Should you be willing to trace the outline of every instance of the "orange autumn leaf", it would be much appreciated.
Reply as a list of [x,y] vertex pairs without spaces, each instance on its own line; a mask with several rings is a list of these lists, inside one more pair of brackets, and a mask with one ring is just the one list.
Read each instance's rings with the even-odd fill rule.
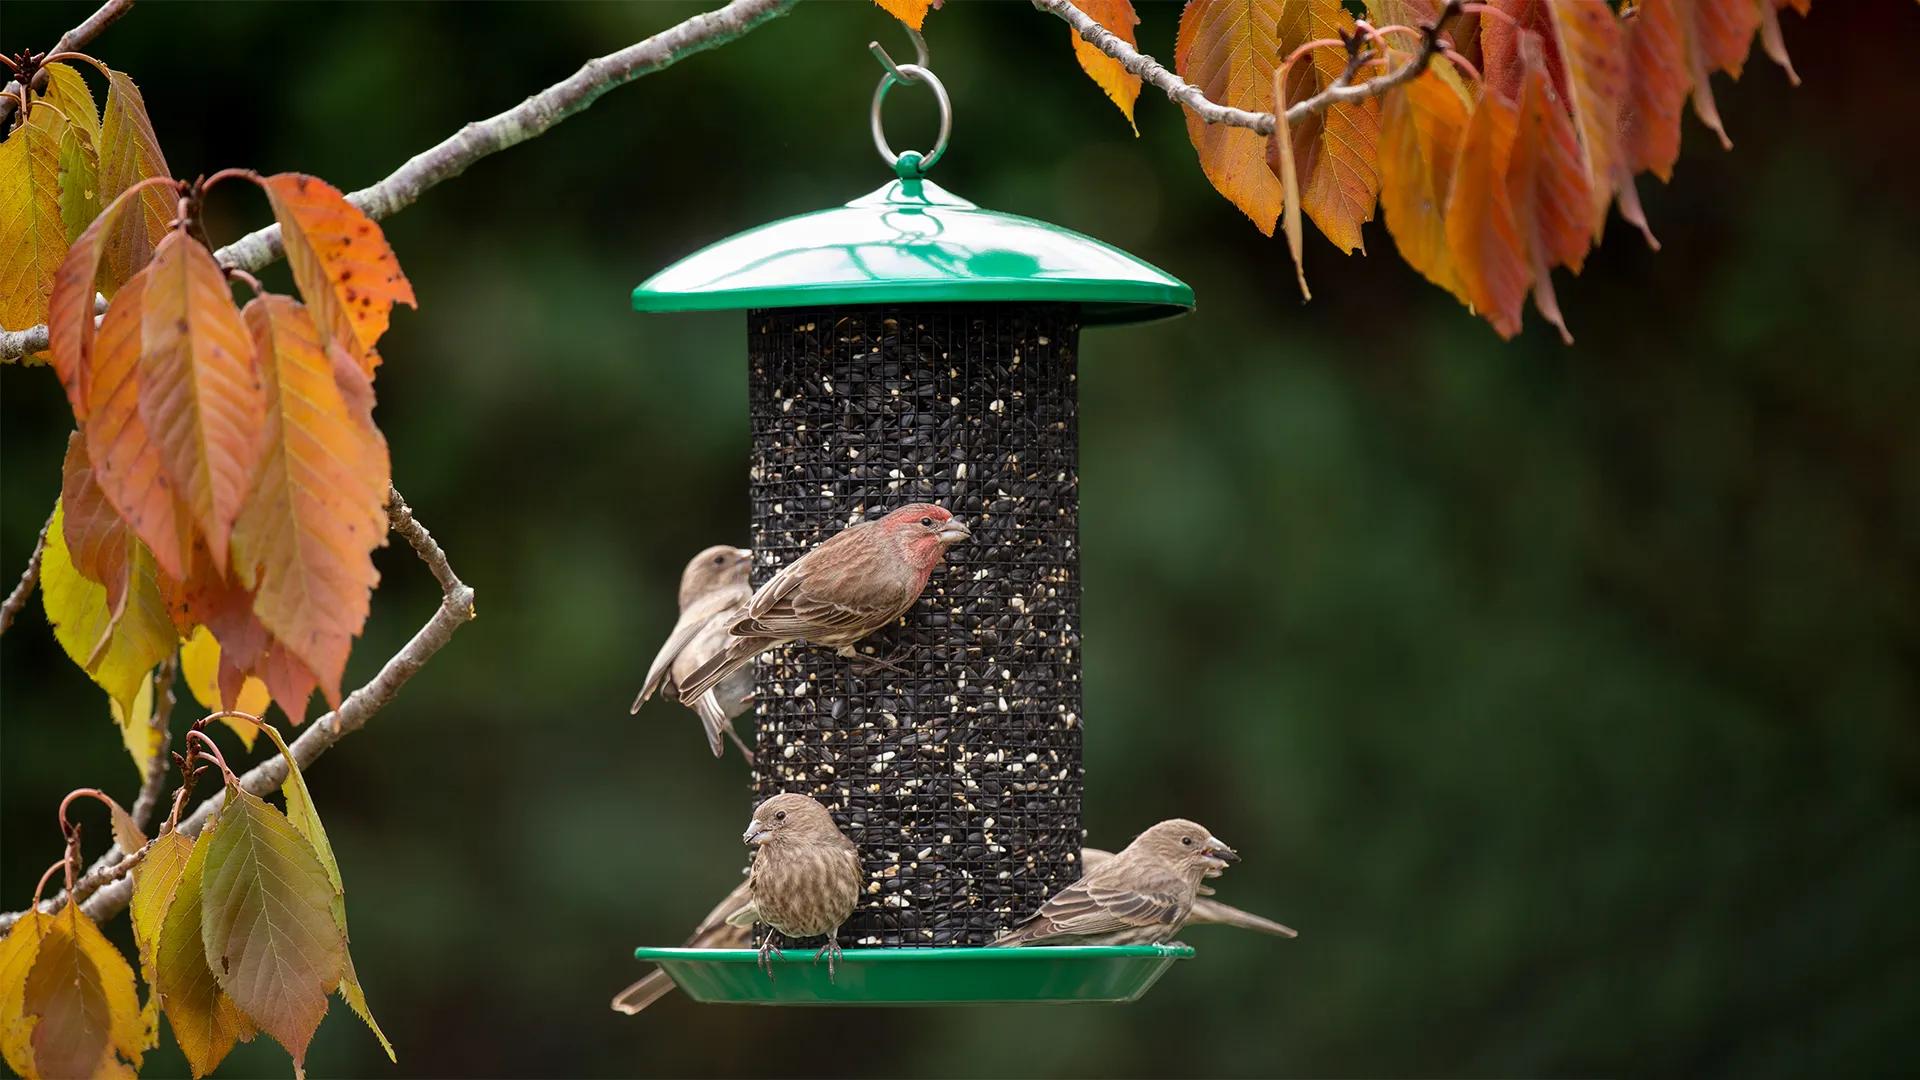
[[[1191,0],[1183,9],[1176,44],[1175,62],[1176,72],[1216,103],[1251,111],[1265,111],[1270,105],[1272,75],[1280,60],[1276,28],[1288,5],[1287,0]],[[1282,207],[1281,183],[1266,161],[1266,139],[1253,131],[1227,124],[1210,125],[1187,110],[1185,123],[1206,177],[1219,192],[1243,212],[1268,236],[1272,235]]]
[[1275,129],[1268,141],[1268,166],[1281,181],[1283,201],[1282,227],[1303,299],[1311,300],[1311,293],[1304,275],[1300,182],[1292,129],[1287,114],[1289,98],[1286,92],[1287,71],[1276,70],[1273,91]]
[[215,568],[225,569],[230,532],[254,480],[263,447],[259,435],[265,392],[249,335],[234,304],[226,278],[204,246],[184,232],[171,232],[154,252],[142,300],[142,341],[139,368],[139,413],[159,449],[164,471],[208,546]]
[[1623,165],[1627,174],[1650,170],[1663,181],[1670,181],[1681,143],[1681,115],[1691,84],[1686,51],[1686,39],[1675,0],[1642,0],[1631,17],[1623,21],[1627,94],[1623,97],[1619,125],[1622,133]]
[[1466,302],[1470,301],[1447,239],[1447,215],[1450,190],[1469,120],[1469,101],[1435,73],[1429,72],[1383,97],[1379,146],[1382,183],[1380,199],[1386,226],[1404,259],[1428,279]]
[[1497,92],[1482,93],[1474,108],[1458,151],[1449,196],[1446,223],[1447,244],[1454,257],[1467,302],[1505,338],[1512,338],[1520,330],[1521,314],[1530,279],[1526,254],[1508,196],[1506,174],[1516,132],[1516,105]]
[[1522,40],[1523,75],[1515,135],[1507,173],[1508,194],[1532,275],[1536,308],[1560,331],[1567,344],[1573,343],[1552,288],[1550,272],[1554,266],[1565,266],[1579,273],[1592,240],[1588,222],[1592,198],[1572,121],[1551,89],[1540,37],[1529,32]]
[[1710,76],[1717,71],[1725,72],[1737,80],[1741,75],[1752,40],[1761,20],[1759,0],[1677,0],[1677,8],[1684,31],[1695,111],[1700,120],[1716,133],[1725,149],[1731,149],[1733,143],[1725,130],[1712,95]]
[[88,388],[93,380],[90,368],[95,335],[95,298],[109,241],[133,202],[146,196],[144,190],[132,193],[122,192],[75,238],[55,274],[49,304],[50,353],[52,364],[65,390],[77,421],[85,421],[90,413]]
[[[1379,104],[1375,99],[1336,105],[1291,125],[1292,150],[1300,184],[1300,208],[1330,241],[1345,252],[1364,249],[1361,225],[1372,219],[1380,185],[1377,154]],[[1338,0],[1294,0],[1283,5],[1277,28],[1279,54],[1283,58],[1308,41],[1353,35],[1357,25]],[[1296,103],[1322,92],[1345,71],[1349,57],[1338,47],[1319,47],[1294,61],[1286,75],[1286,101]]]
[[389,465],[386,445],[370,415],[371,391],[359,366],[323,341],[305,307],[288,297],[268,296],[252,300],[243,313],[261,362],[267,390],[266,451],[256,488],[233,530],[234,571],[242,584],[255,590],[254,611],[265,628],[316,677],[329,702],[338,705],[340,681],[352,643],[368,617],[371,592],[379,580],[370,553],[385,542]]
[[923,29],[924,21],[930,10],[939,9],[945,0],[875,0],[876,5],[915,31]]
[[[106,204],[145,178],[171,176],[149,120],[141,93],[126,73],[111,71],[100,131],[98,182],[101,202]],[[156,184],[140,191],[137,211],[125,214],[106,231],[103,292],[112,297],[120,285],[145,265],[164,236],[178,208],[177,195]]]
[[165,473],[158,445],[151,437],[139,406],[141,330],[147,275],[143,269],[120,288],[99,327],[86,389],[89,419],[82,429],[95,482],[120,516],[151,551],[159,568],[176,579],[184,575],[192,524]]
[[303,174],[283,173],[261,179],[279,223],[290,269],[316,323],[330,340],[347,350],[370,376],[380,361],[374,346],[388,327],[391,309],[395,302],[417,307],[415,296],[379,226],[327,182]]
[[[1141,85],[1140,77],[1127,71],[1120,62],[1094,46],[1069,27],[1069,33],[1077,60],[1084,71],[1106,94],[1120,110],[1138,135],[1134,112]],[[1130,0],[1084,0],[1076,6],[1129,46],[1137,46],[1134,28],[1140,21]]]

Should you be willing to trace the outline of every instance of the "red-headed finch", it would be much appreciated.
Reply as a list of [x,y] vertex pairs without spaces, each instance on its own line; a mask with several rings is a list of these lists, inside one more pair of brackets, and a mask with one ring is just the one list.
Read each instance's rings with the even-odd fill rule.
[[862,880],[857,848],[839,829],[826,808],[810,797],[788,792],[766,799],[755,810],[742,840],[757,849],[746,882],[749,904],[725,919],[738,928],[761,922],[772,928],[759,945],[761,963],[772,977],[771,958],[779,952],[772,944],[775,931],[787,939],[826,935],[826,943],[814,957],[827,956],[830,976],[840,952],[835,935],[857,903]]
[[[744,880],[709,912],[684,943],[684,947],[718,949],[750,947],[749,927],[728,924],[727,918],[752,904],[748,881]],[[630,1015],[637,1014],[675,988],[673,982],[657,968],[615,996],[610,1004],[613,1009]]]
[[[1287,938],[1298,937],[1298,932],[1292,928],[1219,901],[1210,898],[1214,891],[1202,884],[1183,927],[1208,924],[1229,926]],[[1091,874],[1116,856],[1102,849],[1082,848],[1082,871]]]
[[[657,691],[666,700],[689,701],[680,694],[680,684],[699,666],[726,647],[729,637],[726,629],[737,610],[752,594],[750,583],[751,551],[723,545],[707,548],[692,559],[683,571],[678,595],[679,617],[673,631],[654,659],[645,682],[630,711],[635,712]],[[733,741],[750,765],[754,757],[735,732],[730,721],[750,708],[753,688],[751,672],[743,669],[721,681],[712,693],[694,696],[689,707],[699,716],[714,756],[723,755],[723,736]]]
[[1080,879],[1043,903],[1038,910],[995,942],[995,946],[1042,944],[1085,944],[1108,945],[1160,944],[1171,940],[1188,921],[1203,879],[1238,861],[1238,854],[1200,825],[1183,819],[1171,819],[1150,827],[1118,854],[1085,872]]
[[701,696],[770,648],[795,641],[834,648],[843,656],[854,657],[853,644],[900,618],[917,600],[948,548],[970,537],[969,529],[945,509],[931,504],[909,504],[880,518],[848,527],[801,556],[766,583],[735,614],[727,647],[701,664],[679,684],[682,699]]

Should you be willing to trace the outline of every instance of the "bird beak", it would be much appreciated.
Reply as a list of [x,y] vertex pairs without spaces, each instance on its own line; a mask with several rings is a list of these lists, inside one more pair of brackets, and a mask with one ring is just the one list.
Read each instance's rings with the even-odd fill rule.
[[750,563],[752,559],[752,554],[749,549],[741,548],[736,548],[735,551],[738,560],[743,563]]
[[1219,870],[1223,870],[1226,866],[1240,862],[1240,857],[1232,848],[1216,838],[1209,836],[1202,852],[1202,858],[1215,873],[1208,876],[1215,876]]
[[951,518],[941,526],[936,535],[943,548],[971,538],[971,531],[959,518]]
[[770,831],[759,821],[754,819],[750,821],[748,829],[744,832],[742,838],[744,843],[756,846],[762,844]]

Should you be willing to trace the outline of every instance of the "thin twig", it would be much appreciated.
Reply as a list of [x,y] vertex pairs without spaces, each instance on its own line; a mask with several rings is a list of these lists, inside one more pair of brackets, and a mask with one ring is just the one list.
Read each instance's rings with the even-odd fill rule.
[[[1203,91],[1113,34],[1068,0],[1030,0],[1035,7],[1063,19],[1088,43],[1121,63],[1126,70],[1165,92],[1168,97],[1208,123],[1242,127],[1266,136],[1274,132],[1275,119],[1272,113],[1242,110],[1212,101]],[[1363,101],[1421,75],[1436,48],[1432,34],[1427,43],[1406,64],[1357,85],[1338,78],[1319,93],[1292,104],[1287,110],[1289,125],[1296,125],[1336,104]]]
[[[47,50],[47,55],[78,50],[131,8],[134,0],[108,0],[83,22],[65,33],[51,49]],[[4,132],[15,107],[15,98],[8,96],[0,99],[0,132]],[[8,94],[21,88],[21,83],[9,80],[1,94]]]
[[51,514],[40,530],[33,550],[18,583],[0,607],[0,635],[10,627],[18,613],[23,609],[36,586],[46,544],[53,521]]
[[[437,145],[413,157],[384,179],[346,197],[374,220],[383,219],[412,204],[424,191],[459,175],[480,159],[542,134],[561,121],[587,108],[606,92],[642,76],[660,71],[685,57],[726,44],[790,10],[797,0],[733,0],[723,7],[693,17],[625,49],[589,61],[567,79],[486,120],[472,122]],[[221,266],[255,272],[279,259],[283,252],[278,223],[248,234],[214,253]],[[47,349],[47,326],[41,325],[0,334],[0,358],[15,358]]]
[[[457,629],[475,617],[474,591],[456,576],[443,550],[424,526],[419,523],[397,490],[390,489],[388,511],[390,529],[406,539],[443,588],[443,599],[434,614],[400,651],[390,658],[374,678],[348,696],[339,708],[312,721],[288,747],[294,759],[303,770],[345,736],[359,729],[391,701],[410,678],[451,639]],[[125,908],[131,896],[131,882],[125,878],[147,849],[123,858],[117,848],[93,864],[75,883],[74,895],[84,898],[83,910],[98,922]],[[239,777],[239,784],[250,793],[263,796],[278,789],[288,777],[285,758],[275,753]],[[224,788],[201,803],[178,826],[184,835],[196,836],[225,802]],[[52,912],[65,902],[65,892],[42,902],[41,909]],[[24,912],[0,914],[0,931],[10,927]]]
[[166,780],[170,772],[170,719],[175,703],[175,683],[179,668],[179,652],[177,648],[161,664],[155,675],[155,706],[149,722],[159,735],[159,740],[148,766],[147,774],[130,811],[135,824],[144,832],[150,828],[151,820],[162,800]]

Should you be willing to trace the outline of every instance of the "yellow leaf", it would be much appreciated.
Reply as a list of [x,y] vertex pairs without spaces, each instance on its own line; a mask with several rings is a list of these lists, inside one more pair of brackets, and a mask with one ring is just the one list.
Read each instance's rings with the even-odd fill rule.
[[[350,939],[346,918],[343,885],[336,858],[301,771],[288,746],[276,730],[268,726],[264,731],[280,752],[288,767],[288,780],[283,786],[287,817],[296,830],[306,839],[325,870],[333,887],[332,914],[344,940]],[[370,1012],[349,952],[346,956],[340,990],[342,997],[376,1036],[391,1061],[397,1061],[393,1047]]]
[[25,124],[0,143],[0,329],[23,329],[46,321],[54,276],[68,248],[68,233],[62,216],[59,178],[61,137],[68,124],[53,108],[34,108]]
[[[1290,5],[1286,0],[1191,0],[1182,11],[1175,56],[1176,71],[1215,102],[1249,111],[1264,111],[1270,107],[1272,75],[1280,60],[1276,27]],[[1209,124],[1187,110],[1188,133],[1206,177],[1220,193],[1247,215],[1262,232],[1271,237],[1282,208],[1281,183],[1267,164],[1266,140],[1254,131],[1226,124]]]
[[49,1077],[84,1076],[133,1076],[145,1049],[145,1031],[131,967],[76,904],[69,902],[55,915],[27,981],[23,1006],[27,1015],[37,1018],[30,1037],[37,1071]]
[[112,718],[120,729],[124,746],[132,759],[137,772],[144,779],[153,758],[160,751],[163,739],[161,731],[154,723],[155,699],[153,674],[149,672],[141,678],[138,692],[130,710],[124,708],[116,701],[109,701]]
[[[106,205],[140,180],[170,174],[158,144],[138,88],[125,73],[113,71],[103,114],[99,143],[99,178],[101,202]],[[147,264],[177,211],[177,195],[158,185],[144,189],[136,196],[140,209],[117,218],[103,239],[104,263],[101,291],[112,297],[120,285]]]
[[142,976],[149,989],[142,1015],[147,1028],[147,1046],[157,1043],[157,1022],[159,1006],[157,953],[161,929],[192,848],[192,842],[178,831],[166,833],[156,839],[139,865],[132,870],[133,888],[129,910]]
[[[1069,27],[1068,31],[1079,64],[1086,73],[1107,95],[1120,110],[1138,135],[1134,112],[1142,81],[1140,77],[1127,71],[1120,62],[1094,46]],[[1137,46],[1134,28],[1140,21],[1130,0],[1081,0],[1076,6],[1126,44]]]
[[[217,677],[221,650],[216,638],[205,626],[197,626],[189,637],[182,642],[181,672],[193,697],[209,712],[231,710],[263,718],[271,701],[267,686],[256,677],[247,675],[235,702],[224,704]],[[247,749],[251,750],[260,730],[244,720],[223,718],[222,722],[239,737]]]
[[83,577],[74,567],[65,541],[64,510],[57,502],[53,526],[49,529],[41,572],[41,591],[47,617],[62,648],[120,706],[123,716],[138,712],[135,703],[150,670],[170,653],[177,639],[155,581],[152,560],[140,548],[133,553],[124,608],[116,619],[107,606],[107,589]]
[[210,1074],[238,1041],[250,1039],[255,1029],[250,1020],[221,989],[209,966],[202,936],[204,867],[208,847],[224,821],[224,813],[202,832],[192,845],[165,910],[155,948],[155,977],[153,985],[174,1035],[196,1078]]
[[97,145],[100,138],[100,118],[91,91],[80,71],[69,63],[57,62],[43,66],[49,79],[42,99],[54,104],[90,145]]
[[32,1078],[37,1075],[32,1049],[32,1033],[37,1019],[27,1013],[24,1002],[27,982],[44,940],[52,930],[54,918],[35,907],[26,911],[0,942],[0,1052],[10,1067],[21,1076]]
[[1382,177],[1381,202],[1387,227],[1405,261],[1429,279],[1467,303],[1464,287],[1447,241],[1446,216],[1457,151],[1462,142],[1468,122],[1468,104],[1432,71],[1384,95],[1381,120],[1380,161]]

